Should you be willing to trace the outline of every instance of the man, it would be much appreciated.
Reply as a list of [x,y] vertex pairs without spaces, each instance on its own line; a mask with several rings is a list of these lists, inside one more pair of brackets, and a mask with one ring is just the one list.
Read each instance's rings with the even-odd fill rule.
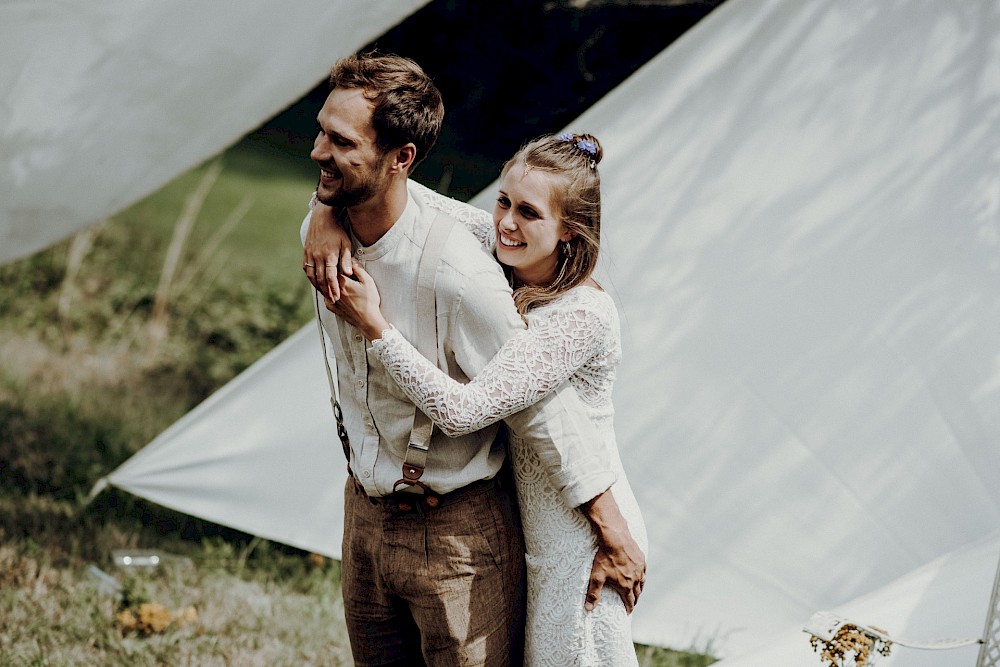
[[[346,490],[342,576],[346,619],[356,665],[519,665],[523,622],[523,541],[512,491],[503,481],[504,442],[495,426],[450,440],[435,432],[419,484],[400,484],[415,409],[378,362],[369,363],[364,337],[354,328],[324,311],[321,316],[336,358],[351,474]],[[444,114],[439,91],[415,63],[393,55],[366,55],[346,57],[332,68],[330,93],[318,117],[320,129],[311,156],[321,171],[315,199],[344,212],[356,248],[355,255],[381,287],[383,312],[405,336],[412,337],[420,317],[414,299],[418,268],[430,225],[439,213],[415,192],[407,177],[435,143]],[[568,384],[531,408],[506,419],[508,426],[550,462],[550,480],[569,507],[580,507],[594,526],[600,546],[586,603],[595,604],[605,579],[616,588],[630,610],[641,590],[644,563],[607,489],[614,481],[613,473],[587,456],[585,442],[589,422]],[[437,336],[446,373],[465,383],[487,363],[510,335],[524,327],[500,268],[460,225],[453,230],[436,269],[435,293]],[[303,268],[336,311],[335,260],[326,266],[328,251],[308,245]],[[349,272],[349,257],[341,265]]]

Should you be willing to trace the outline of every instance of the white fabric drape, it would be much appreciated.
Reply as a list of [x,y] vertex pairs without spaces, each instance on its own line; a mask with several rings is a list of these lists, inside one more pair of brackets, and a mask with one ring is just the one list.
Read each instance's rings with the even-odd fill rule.
[[[617,428],[625,463],[650,530],[649,584],[634,617],[637,641],[682,647],[711,640],[713,652],[731,657],[755,649],[789,627],[799,627],[817,610],[835,608],[994,532],[1000,521],[1000,4],[995,1],[730,0],[570,126],[594,132],[604,143],[605,283],[621,306],[626,348],[616,392]],[[305,332],[226,387],[224,398],[190,414],[145,451],[110,476],[111,482],[169,506],[336,556],[342,464],[325,396],[317,340]],[[923,613],[975,604],[985,592],[955,585],[911,605]],[[489,188],[477,201],[489,208],[494,193]]]
[[336,59],[364,45],[424,4],[427,0],[301,0],[293,3],[177,0],[15,0],[0,3],[0,263],[29,254],[119,211],[229,145],[312,88]]
[[[893,636],[907,640],[929,642],[951,639],[964,640],[982,638],[1000,549],[1000,533],[995,533],[938,558],[871,592],[837,606],[834,613],[851,621],[884,629]],[[822,664],[809,643],[809,637],[799,624],[767,639],[763,648],[715,663],[712,667],[732,667],[813,666]],[[876,656],[875,667],[974,667],[980,649],[979,645],[933,650],[911,648],[897,645],[891,648],[889,657]]]
[[1000,527],[1000,2],[985,0],[954,3],[772,0],[726,2],[571,126],[594,131],[604,144],[603,178],[609,286],[622,304],[627,347],[616,390],[618,440],[650,528],[652,557],[646,598],[635,614],[636,640],[684,646],[693,637],[716,637],[725,655],[766,642],[769,633],[806,621],[813,612],[855,598]]
[[292,336],[169,428],[100,482],[98,489],[107,483],[175,510],[310,551],[335,557],[340,557],[346,461],[336,432],[318,334],[314,324]]

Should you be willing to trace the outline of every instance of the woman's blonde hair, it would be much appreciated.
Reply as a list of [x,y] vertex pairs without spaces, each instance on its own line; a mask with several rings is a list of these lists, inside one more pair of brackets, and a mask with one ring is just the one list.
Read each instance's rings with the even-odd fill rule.
[[602,148],[597,138],[589,134],[563,133],[559,135],[544,135],[524,145],[501,169],[502,179],[514,165],[520,164],[526,173],[532,169],[553,175],[552,204],[565,228],[574,234],[568,242],[561,242],[558,247],[559,258],[557,278],[547,286],[518,285],[514,282],[511,270],[505,267],[508,277],[513,283],[515,304],[522,315],[531,309],[553,300],[566,291],[585,282],[595,270],[599,253],[601,206],[600,177],[597,167],[603,156]]

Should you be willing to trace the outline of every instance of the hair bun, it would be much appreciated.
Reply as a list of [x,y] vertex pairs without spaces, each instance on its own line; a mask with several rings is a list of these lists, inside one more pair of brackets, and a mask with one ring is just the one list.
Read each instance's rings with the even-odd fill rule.
[[594,148],[593,153],[586,151],[591,155],[591,159],[594,161],[595,165],[601,162],[603,155],[603,150],[599,140],[594,135],[587,133],[577,135],[579,149],[579,142],[587,142],[586,146]]
[[563,132],[555,137],[557,140],[571,144],[582,155],[589,160],[591,168],[595,168],[600,162],[603,156],[603,150],[599,141],[594,135],[587,133],[579,134],[571,132]]

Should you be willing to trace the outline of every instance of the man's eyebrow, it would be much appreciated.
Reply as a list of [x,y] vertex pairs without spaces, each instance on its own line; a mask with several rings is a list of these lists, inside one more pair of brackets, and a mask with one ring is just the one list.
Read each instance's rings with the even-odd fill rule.
[[335,138],[349,143],[352,145],[358,145],[358,140],[343,134],[334,129],[327,129],[322,123],[319,117],[317,117],[317,124],[323,132]]

